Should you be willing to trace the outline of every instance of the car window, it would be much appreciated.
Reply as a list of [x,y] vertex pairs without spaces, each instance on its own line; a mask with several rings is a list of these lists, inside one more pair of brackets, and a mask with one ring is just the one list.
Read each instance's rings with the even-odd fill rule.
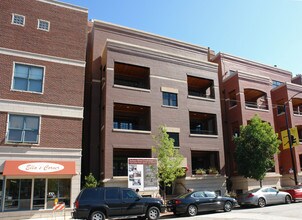
[[206,197],[213,198],[217,197],[216,196],[216,193],[214,192],[206,191],[205,193]]
[[127,199],[138,198],[138,195],[132,190],[123,190],[123,199]]
[[268,191],[269,192],[275,192],[273,193],[277,192],[277,190],[273,188],[269,188]]
[[114,188],[112,189],[106,189],[106,193],[105,196],[106,194],[106,199],[115,200],[115,199],[119,199],[119,192],[118,188]]
[[257,188],[255,189],[250,190],[246,193],[255,193],[260,190],[260,188]]
[[204,192],[195,192],[190,196],[196,198],[200,198],[205,197],[205,196]]
[[99,190],[98,190],[95,188],[90,188],[92,189],[87,189],[83,190],[82,194],[81,195],[81,200],[97,200],[99,197]]

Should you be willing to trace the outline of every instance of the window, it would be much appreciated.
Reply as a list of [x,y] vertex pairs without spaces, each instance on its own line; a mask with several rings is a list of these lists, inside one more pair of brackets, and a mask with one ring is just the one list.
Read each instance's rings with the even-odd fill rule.
[[14,75],[12,88],[15,90],[26,91],[42,93],[44,71],[44,67],[30,66],[32,65],[18,64],[16,62],[14,70]]
[[174,140],[174,147],[179,147],[180,146],[179,143],[179,133],[169,132],[166,133],[170,136],[168,137]]
[[212,135],[217,135],[217,124],[216,115],[214,114],[207,113],[189,112],[190,122],[190,134]]
[[116,62],[114,64],[114,84],[117,85],[130,87],[144,89],[150,89],[150,69],[146,67],[144,67]]
[[25,25],[25,16],[16,14],[13,14],[12,17],[12,24],[23,26]]
[[107,200],[118,200],[119,198],[119,193],[118,188],[108,189],[107,187],[106,191],[105,196]]
[[71,179],[48,179],[47,198],[47,209],[52,209],[54,204],[55,199],[58,199],[58,202],[64,202],[66,207],[70,207],[70,199],[71,183]]
[[42,20],[38,19],[38,29],[42,30],[49,31],[50,23],[49,21]]
[[283,83],[279,81],[273,80],[272,83],[272,88],[278,87],[278,86],[283,84]]
[[177,107],[178,105],[177,98],[177,94],[173,93],[165,92],[163,92],[163,105],[168,106],[172,106]]
[[40,118],[35,116],[14,115],[9,115],[8,128],[7,140],[8,142],[21,143],[38,143],[39,128],[39,124]]
[[123,190],[123,199],[129,199],[138,198],[137,194],[132,190]]

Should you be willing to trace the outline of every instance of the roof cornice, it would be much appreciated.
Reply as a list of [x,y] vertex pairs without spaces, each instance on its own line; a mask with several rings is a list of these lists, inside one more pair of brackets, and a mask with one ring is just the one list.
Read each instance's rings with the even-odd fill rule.
[[193,52],[207,54],[208,50],[208,48],[195,45],[169,38],[154,34],[122,26],[98,20],[92,20],[95,28],[99,28],[106,31],[128,36],[146,41],[152,42],[154,43],[168,46],[181,49],[182,50],[192,51]]
[[250,60],[236,56],[224,53],[219,52],[212,60],[214,60],[218,57],[220,56],[223,59],[227,59],[239,62],[244,64],[249,65],[255,66],[259,68],[264,69],[275,72],[277,72],[284,75],[288,76],[292,76],[292,72],[278,68],[279,67],[274,67],[264,64]]
[[129,54],[138,56],[143,57],[151,58],[155,60],[159,60],[167,62],[174,63],[185,66],[187,66],[195,68],[202,69],[217,73],[218,64],[214,63],[200,60],[200,59],[189,58],[189,57],[166,52],[159,50],[141,46],[136,45],[118,41],[110,39],[107,39],[106,44],[106,48],[105,46],[104,50],[106,49],[110,51],[115,51],[121,53]]
[[250,73],[243,71],[236,71],[236,73],[229,76],[222,81],[225,82],[234,77],[234,76],[238,76],[239,79],[243,79],[256,82],[261,84],[265,84],[270,85],[270,78],[264,76],[251,73]]
[[63,2],[62,2],[55,0],[35,0],[37,1],[49,4],[55,5],[57,6],[66,8],[82,12],[87,13],[88,13],[88,9],[83,7],[78,6]]
[[302,85],[297,84],[288,82],[286,82],[286,85],[287,89],[293,91],[298,92],[302,92]]

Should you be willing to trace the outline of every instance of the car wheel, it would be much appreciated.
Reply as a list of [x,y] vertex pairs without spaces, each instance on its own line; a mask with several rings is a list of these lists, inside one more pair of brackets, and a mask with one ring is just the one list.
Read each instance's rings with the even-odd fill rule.
[[155,220],[159,218],[160,214],[160,212],[158,208],[154,206],[153,206],[149,208],[146,215],[149,220]]
[[267,204],[266,203],[265,199],[261,197],[261,198],[258,199],[258,206],[262,208],[263,207]]
[[193,216],[197,215],[197,207],[194,205],[189,205],[187,209],[187,212],[188,216]]
[[93,212],[90,216],[90,220],[105,220],[105,215],[100,211],[97,211]]
[[226,201],[224,204],[224,211],[226,212],[230,212],[232,210],[232,206],[233,206],[231,202],[230,201]]
[[285,198],[285,202],[286,204],[290,204],[291,202],[291,198],[288,194]]

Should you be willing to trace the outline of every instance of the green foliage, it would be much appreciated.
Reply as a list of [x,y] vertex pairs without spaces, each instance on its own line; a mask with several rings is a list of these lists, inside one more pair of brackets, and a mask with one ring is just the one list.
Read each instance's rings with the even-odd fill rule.
[[273,128],[266,122],[262,122],[261,118],[256,114],[251,120],[249,124],[245,126],[240,126],[240,134],[238,137],[234,137],[235,145],[236,143],[235,157],[238,169],[238,173],[246,178],[252,178],[257,180],[261,182],[265,176],[267,171],[274,166],[274,155],[279,152],[279,146],[281,142],[278,138],[278,134],[275,133]]
[[202,168],[198,168],[198,170],[197,168],[195,172],[197,173],[195,174],[202,175],[206,174],[206,170]]
[[97,181],[91,172],[88,176],[85,176],[85,183],[84,188],[93,188],[98,186],[98,182]]
[[174,148],[174,140],[170,138],[165,127],[160,125],[158,134],[154,137],[154,139],[156,143],[156,147],[151,148],[155,153],[157,155],[158,161],[158,175],[159,181],[165,185],[166,186],[170,186],[173,181],[178,177],[184,176],[185,174],[185,169],[181,168],[181,164],[184,158],[179,152],[178,150]]

